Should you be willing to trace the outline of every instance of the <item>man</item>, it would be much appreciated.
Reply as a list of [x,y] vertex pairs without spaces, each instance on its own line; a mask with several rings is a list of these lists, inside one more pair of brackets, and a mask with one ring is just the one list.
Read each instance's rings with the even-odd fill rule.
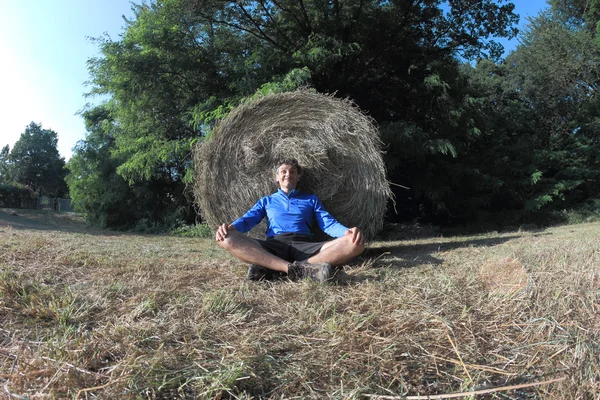
[[[307,278],[322,282],[331,278],[333,274],[332,266],[344,265],[364,251],[365,239],[357,227],[348,228],[338,222],[325,210],[316,196],[300,192],[296,188],[301,176],[302,170],[296,159],[284,159],[277,164],[276,174],[279,190],[272,195],[261,198],[252,209],[231,224],[223,224],[217,229],[216,238],[219,245],[241,261],[251,264],[248,271],[248,279],[253,280],[260,280],[271,277],[275,271],[285,274],[292,280]],[[259,223],[265,216],[267,220],[267,240],[256,240],[243,235]],[[315,242],[312,227],[315,220],[323,232],[337,239],[326,242]]]

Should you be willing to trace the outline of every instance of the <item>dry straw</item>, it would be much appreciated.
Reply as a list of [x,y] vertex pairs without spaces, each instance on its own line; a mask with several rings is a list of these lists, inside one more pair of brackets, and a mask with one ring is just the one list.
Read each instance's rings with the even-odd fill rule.
[[[255,204],[258,199],[275,191],[276,187],[274,170],[277,160],[284,158],[296,158],[304,169],[299,189],[316,194],[330,213],[346,226],[358,226],[368,238],[373,238],[382,227],[387,204],[391,194],[382,157],[382,143],[372,119],[364,115],[353,102],[305,90],[294,92],[270,95],[242,104],[216,126],[208,140],[195,148],[194,157],[197,170],[194,191],[202,215],[211,227],[234,221]],[[253,236],[264,236],[264,226],[253,229]]]

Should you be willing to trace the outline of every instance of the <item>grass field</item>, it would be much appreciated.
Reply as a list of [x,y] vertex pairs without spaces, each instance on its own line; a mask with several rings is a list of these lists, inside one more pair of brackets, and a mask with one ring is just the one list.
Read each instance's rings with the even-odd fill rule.
[[371,243],[363,257],[340,273],[335,283],[323,285],[307,282],[250,283],[244,280],[246,268],[218,248],[212,240],[166,236],[147,236],[88,229],[82,221],[56,214],[0,209],[0,398],[158,399],[283,398],[345,399],[362,398],[399,399],[463,393],[460,398],[495,399],[600,399],[600,223],[572,225],[531,232],[490,233],[485,235],[392,240]]

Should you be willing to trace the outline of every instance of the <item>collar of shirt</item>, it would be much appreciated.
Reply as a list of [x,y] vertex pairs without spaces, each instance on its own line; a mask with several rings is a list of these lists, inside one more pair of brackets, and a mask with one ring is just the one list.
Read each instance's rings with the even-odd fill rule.
[[290,194],[286,194],[281,188],[279,188],[277,193],[278,193],[289,198],[295,197],[296,195],[300,193],[300,191],[296,189],[291,190],[289,193]]

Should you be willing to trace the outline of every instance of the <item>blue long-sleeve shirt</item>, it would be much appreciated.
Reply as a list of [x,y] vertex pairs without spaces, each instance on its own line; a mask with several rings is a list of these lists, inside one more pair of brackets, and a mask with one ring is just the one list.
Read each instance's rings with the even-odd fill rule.
[[287,195],[280,189],[271,195],[261,198],[247,213],[232,223],[235,229],[242,233],[248,232],[266,216],[267,220],[267,227],[266,236],[270,237],[285,233],[292,233],[313,235],[312,225],[314,219],[323,232],[333,237],[343,237],[348,228],[333,218],[323,207],[316,195],[303,193],[297,190],[293,190]]

